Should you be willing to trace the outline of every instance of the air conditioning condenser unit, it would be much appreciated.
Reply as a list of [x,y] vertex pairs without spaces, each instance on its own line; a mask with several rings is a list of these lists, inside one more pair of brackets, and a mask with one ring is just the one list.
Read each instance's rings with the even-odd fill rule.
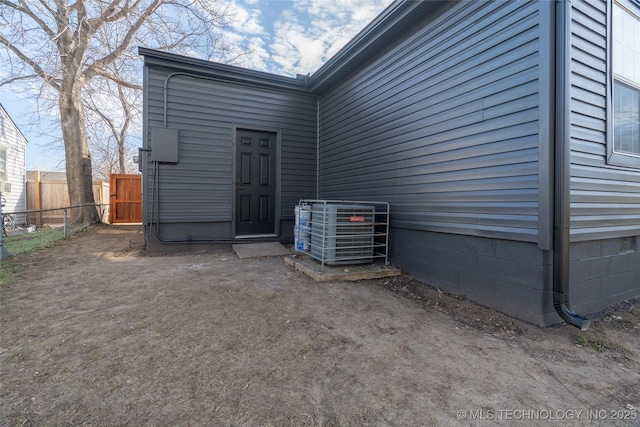
[[327,264],[332,265],[360,264],[373,262],[375,206],[319,203],[312,205],[311,222],[311,235],[310,252],[311,256],[322,261]]

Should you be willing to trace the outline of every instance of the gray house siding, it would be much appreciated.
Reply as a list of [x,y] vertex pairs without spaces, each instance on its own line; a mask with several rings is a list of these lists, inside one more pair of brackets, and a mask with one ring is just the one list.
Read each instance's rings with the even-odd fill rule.
[[[235,129],[247,129],[276,132],[278,136],[278,198],[277,217],[287,224],[292,222],[294,206],[301,197],[315,197],[316,191],[316,97],[298,91],[266,88],[216,79],[215,72],[197,75],[178,66],[171,68],[147,64],[145,72],[146,87],[145,112],[146,145],[149,146],[151,129],[165,127],[179,130],[179,159],[176,164],[150,162],[151,156],[146,156],[144,191],[146,195],[144,207],[144,222],[149,230],[148,237],[152,243],[157,239],[156,228],[162,239],[178,240],[191,239],[198,241],[233,239],[235,234],[233,229],[235,136]],[[276,231],[281,230],[285,237],[293,235],[289,226],[277,226]],[[165,117],[164,104],[164,85],[167,89],[167,108]]]
[[[151,130],[162,126],[179,130],[180,156],[177,164],[142,161],[145,197],[145,223],[151,239],[158,222],[164,238],[234,239],[234,142],[236,130],[243,128],[278,132],[278,161],[279,239],[291,238],[294,203],[303,198],[388,201],[391,208],[389,246],[391,262],[419,279],[533,323],[545,326],[560,321],[552,301],[571,306],[579,313],[591,313],[640,294],[640,171],[610,164],[606,139],[611,137],[610,54],[607,25],[609,1],[588,0],[577,2],[425,2],[397,1],[308,80],[298,80],[145,50],[145,145],[148,149]],[[570,187],[565,185],[569,160],[571,168]],[[168,108],[164,111],[166,85]]]
[[618,167],[607,163],[607,134],[611,132],[612,119],[608,110],[608,63],[607,14],[611,4],[600,0],[572,2],[572,63],[571,90],[572,104],[571,127],[571,176],[571,273],[572,299],[574,308],[587,313],[601,310],[608,305],[636,296],[640,293],[640,253],[638,245],[640,238],[640,172],[636,169]]
[[607,163],[607,77],[607,3],[599,0],[572,2],[572,75],[571,79],[572,111],[571,122],[572,132],[572,214],[571,229],[572,241],[582,241],[640,235],[640,174],[637,169],[617,167]]
[[321,198],[387,200],[391,207],[390,260],[419,279],[540,325],[557,321],[551,298],[551,258],[548,250],[550,237],[549,178],[539,179],[539,173],[550,173],[549,136],[552,120],[550,70],[551,4],[544,2],[464,2],[446,5],[432,20],[420,24],[415,31],[320,97],[320,194]]
[[391,202],[393,227],[499,238],[538,243],[538,188],[540,108],[539,3],[506,2],[464,2],[455,4],[367,66],[320,97],[320,196],[324,198],[385,200]]

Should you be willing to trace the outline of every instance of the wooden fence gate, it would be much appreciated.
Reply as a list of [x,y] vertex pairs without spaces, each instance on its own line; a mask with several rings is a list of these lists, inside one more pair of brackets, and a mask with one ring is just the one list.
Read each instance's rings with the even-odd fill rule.
[[142,223],[142,194],[141,175],[115,174],[110,175],[110,210],[109,221],[111,224],[120,223]]

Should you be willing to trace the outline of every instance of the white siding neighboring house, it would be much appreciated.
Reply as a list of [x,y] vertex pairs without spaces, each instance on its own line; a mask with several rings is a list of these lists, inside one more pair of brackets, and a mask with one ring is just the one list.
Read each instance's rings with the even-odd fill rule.
[[25,177],[26,169],[26,152],[27,140],[10,117],[4,107],[0,103],[0,190],[3,196],[6,200],[6,205],[3,209],[3,212],[17,212],[26,210],[26,181]]

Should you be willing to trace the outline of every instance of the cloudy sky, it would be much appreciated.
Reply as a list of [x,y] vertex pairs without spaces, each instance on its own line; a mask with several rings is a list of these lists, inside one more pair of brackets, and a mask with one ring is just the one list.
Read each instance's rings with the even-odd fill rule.
[[275,0],[238,0],[232,5],[236,20],[226,38],[239,45],[247,46],[250,53],[242,59],[242,66],[278,74],[289,75],[313,73],[389,5],[392,0],[299,0],[295,1]]
[[[223,32],[225,41],[248,52],[233,64],[248,68],[293,77],[297,74],[313,73],[389,5],[394,0],[228,0],[235,21]],[[50,130],[56,128],[56,122],[31,127],[33,106],[29,99],[1,87],[0,101],[29,141],[27,156],[27,169],[64,170],[62,150],[47,150],[43,148],[58,136]],[[43,135],[43,130],[48,127],[48,135]]]

